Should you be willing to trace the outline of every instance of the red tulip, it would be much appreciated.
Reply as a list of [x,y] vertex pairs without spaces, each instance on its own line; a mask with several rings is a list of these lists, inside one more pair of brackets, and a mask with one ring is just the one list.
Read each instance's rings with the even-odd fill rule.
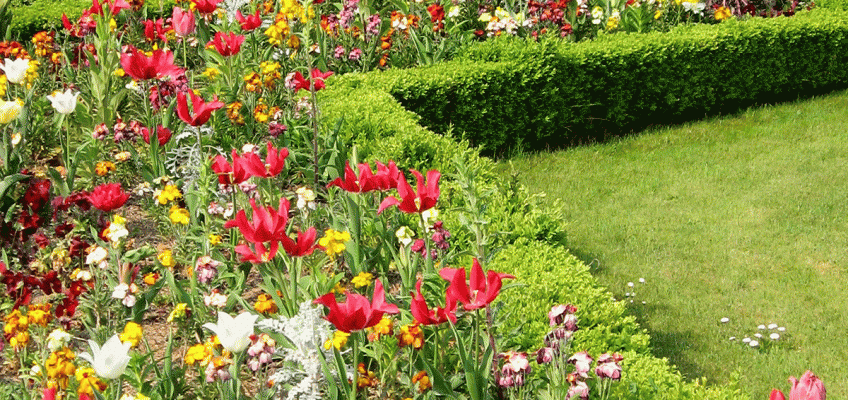
[[[172,132],[168,129],[159,124],[156,130],[156,135],[158,140],[159,146],[163,146],[168,143],[172,136]],[[145,128],[142,131],[143,140],[148,144],[150,144],[150,130]]]
[[421,292],[422,280],[419,279],[416,285],[417,294],[413,295],[411,303],[411,312],[414,319],[419,323],[423,325],[434,325],[443,323],[449,320],[453,323],[457,322],[455,313],[457,304],[456,300],[446,295],[446,305],[444,308],[440,307],[436,307],[432,309],[429,308]]
[[143,21],[145,27],[144,32],[145,36],[147,40],[152,42],[156,40],[167,41],[166,33],[168,30],[165,26],[165,21],[161,18],[154,20],[147,20]]
[[[231,176],[233,172],[232,166],[230,164],[223,155],[217,155],[213,160],[211,168],[218,176],[219,184],[232,184],[233,182]],[[243,178],[245,179],[249,178],[249,176]],[[236,182],[237,184],[242,182]]]
[[463,303],[464,309],[468,311],[483,308],[492,302],[497,296],[502,286],[502,279],[516,279],[513,275],[502,273],[498,273],[490,270],[485,277],[481,266],[476,258],[473,261],[470,279],[470,287],[466,280],[466,273],[465,269],[459,268],[442,268],[439,273],[442,278],[451,282],[446,292],[447,297]]
[[199,96],[195,95],[193,91],[189,89],[189,94],[191,98],[193,111],[189,111],[187,99],[185,93],[181,92],[177,94],[177,113],[180,119],[192,126],[200,126],[206,123],[211,116],[212,112],[223,107],[225,103],[218,101],[217,95],[214,95],[212,101],[207,103]]
[[55,400],[56,396],[57,388],[55,387],[48,387],[50,388],[45,388],[42,393],[43,395],[43,399],[41,400]]
[[789,377],[789,382],[793,385],[789,396],[789,400],[825,400],[826,396],[826,391],[823,382],[816,376],[812,372],[807,370],[799,381],[793,376]]
[[189,10],[184,10],[176,6],[173,8],[172,23],[176,36],[181,37],[185,37],[195,32],[196,26],[194,14]]
[[156,79],[161,77],[168,76],[174,79],[184,73],[184,70],[178,67],[173,63],[174,57],[174,53],[161,50],[154,50],[149,58],[136,48],[129,46],[129,53],[125,53],[121,54],[121,65],[126,74],[137,80],[143,80]]
[[769,400],[785,400],[784,394],[779,390],[777,389],[773,389],[770,395]]
[[[292,77],[291,82],[287,82],[287,86],[296,92],[302,89],[310,90],[311,81],[305,78],[298,70]],[[323,73],[318,69],[316,68],[311,71],[311,76],[314,81],[314,90],[317,91],[325,88],[324,80],[333,74],[332,70],[325,73]]]
[[296,257],[302,257],[311,254],[317,247],[315,243],[316,235],[316,231],[314,227],[310,227],[306,232],[298,232],[296,241],[287,236],[283,238],[282,245],[289,256]]
[[423,175],[415,170],[411,170],[417,181],[417,193],[413,191],[410,185],[401,173],[397,180],[397,191],[402,200],[399,200],[394,197],[388,197],[382,201],[378,209],[378,214],[389,207],[397,205],[400,210],[406,213],[420,213],[434,207],[440,194],[438,183],[441,175],[438,171],[432,170],[427,172],[427,182],[425,186]]
[[244,210],[239,210],[234,220],[227,221],[224,226],[226,228],[238,227],[241,233],[247,241],[252,243],[271,242],[278,242],[289,238],[286,234],[286,226],[288,222],[289,201],[284,197],[280,199],[278,210],[271,206],[263,207],[257,206],[254,199],[250,200],[251,206],[253,210],[252,221],[248,221]]
[[279,248],[279,243],[275,241],[270,243],[269,248],[266,249],[263,243],[259,242],[253,244],[257,252],[252,251],[248,244],[240,244],[235,247],[234,251],[242,256],[240,262],[261,263],[267,262],[275,257]]
[[120,183],[111,183],[98,186],[89,194],[88,198],[93,207],[105,212],[108,212],[121,207],[125,204],[129,197],[129,195],[123,191]]
[[401,174],[398,170],[394,162],[390,161],[388,167],[378,161],[376,163],[378,171],[376,175],[372,173],[370,166],[365,163],[359,164],[359,177],[357,178],[348,161],[346,162],[345,175],[344,179],[338,178],[326,186],[336,186],[346,191],[356,193],[362,193],[377,190],[387,190],[392,188],[396,188],[398,178]]
[[215,11],[218,4],[223,0],[191,0],[194,4],[197,11],[203,14],[209,14]]
[[244,42],[245,38],[243,35],[237,35],[231,32],[226,34],[222,32],[217,32],[212,40],[208,42],[207,47],[214,47],[218,53],[225,57],[229,57],[239,53],[241,44]]
[[349,333],[371,327],[379,323],[384,314],[395,314],[399,312],[397,306],[385,302],[385,295],[384,288],[380,280],[375,280],[375,287],[371,302],[365,297],[354,293],[348,293],[344,303],[338,303],[334,293],[328,293],[314,300],[313,303],[321,304],[329,308],[329,313],[325,318],[335,326],[340,331]]
[[285,161],[289,154],[288,148],[275,149],[269,141],[267,147],[266,164],[267,170],[264,177],[272,177],[278,175],[283,169],[285,165]]
[[[124,0],[118,0],[112,1],[106,0],[104,3],[109,6],[110,14],[113,16],[117,15],[121,10],[130,8],[130,5]],[[92,0],[92,6],[89,10],[90,14],[103,15],[103,9],[100,2],[97,0]]]
[[260,11],[258,8],[255,13],[256,14],[245,16],[239,11],[237,11],[236,16],[237,21],[240,23],[242,30],[247,31],[251,31],[255,29],[260,27],[262,23],[260,16]]

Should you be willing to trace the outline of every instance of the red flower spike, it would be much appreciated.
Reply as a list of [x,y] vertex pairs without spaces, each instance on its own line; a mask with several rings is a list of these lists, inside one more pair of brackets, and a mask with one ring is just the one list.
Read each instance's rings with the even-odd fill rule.
[[242,29],[243,30],[248,32],[260,27],[262,23],[260,16],[260,11],[258,8],[255,13],[256,14],[245,16],[239,11],[237,11],[236,16],[237,21],[239,22]]
[[288,255],[294,257],[301,257],[312,254],[317,247],[315,239],[317,234],[315,227],[311,227],[305,232],[298,232],[296,241],[288,237],[283,238],[282,245]]
[[207,47],[212,46],[220,54],[225,57],[229,57],[239,53],[241,45],[246,38],[242,35],[237,35],[232,32],[229,33],[217,32],[214,36],[212,41],[208,42]]
[[414,319],[419,323],[423,325],[434,325],[441,324],[450,320],[452,324],[456,322],[456,317],[455,313],[457,305],[456,300],[448,296],[446,298],[446,304],[445,308],[437,307],[431,310],[428,306],[421,292],[422,280],[419,279],[416,285],[417,294],[413,295],[411,303],[411,312]]
[[272,206],[262,207],[257,206],[254,199],[250,200],[251,206],[253,210],[252,221],[248,221],[244,210],[239,210],[234,220],[227,221],[224,226],[226,228],[238,227],[240,231],[247,241],[256,244],[264,242],[278,242],[288,237],[286,234],[286,226],[288,222],[289,202],[285,197],[280,198],[279,207],[276,211]]
[[385,302],[385,293],[384,288],[380,280],[375,280],[375,287],[371,302],[364,296],[348,292],[345,303],[338,303],[334,293],[328,293],[314,300],[314,304],[321,304],[330,309],[329,313],[325,318],[339,330],[348,333],[361,330],[376,325],[382,318],[384,314],[395,314],[399,312],[397,306]]
[[378,215],[388,207],[397,205],[402,212],[409,213],[420,213],[432,208],[436,205],[440,192],[438,184],[441,175],[438,171],[432,170],[427,172],[427,180],[425,185],[423,176],[417,170],[411,170],[417,181],[417,193],[413,191],[411,186],[401,173],[397,180],[397,188],[401,201],[394,197],[388,197],[382,201],[378,209]]
[[114,210],[123,206],[129,198],[129,195],[123,191],[120,183],[111,183],[107,184],[103,184],[98,186],[88,195],[88,199],[92,206],[102,211],[107,212]]
[[161,77],[168,76],[174,79],[180,75],[184,74],[184,70],[178,67],[174,63],[174,53],[155,49],[150,57],[147,56],[139,50],[130,46],[128,53],[121,54],[121,66],[127,75],[137,80],[143,80],[156,79]]
[[497,296],[502,286],[502,279],[516,279],[513,275],[502,273],[498,273],[490,270],[485,277],[481,266],[476,258],[473,261],[470,279],[470,286],[466,281],[466,273],[465,269],[459,268],[442,268],[439,273],[442,278],[449,281],[450,284],[446,292],[447,297],[463,303],[463,308],[467,311],[483,308],[492,302]]
[[224,103],[219,101],[216,94],[208,104],[199,96],[195,95],[193,91],[189,89],[189,94],[192,104],[192,111],[189,111],[188,103],[185,93],[181,92],[177,94],[177,113],[180,119],[192,126],[200,126],[206,123],[211,116],[212,112],[223,107]]

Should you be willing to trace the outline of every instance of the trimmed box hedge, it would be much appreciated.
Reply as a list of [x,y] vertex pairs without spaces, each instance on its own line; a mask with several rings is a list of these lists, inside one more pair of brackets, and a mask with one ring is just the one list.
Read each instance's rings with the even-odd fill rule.
[[682,26],[668,33],[606,35],[594,41],[574,44],[548,40],[537,42],[508,37],[475,44],[465,49],[452,61],[424,68],[345,75],[335,80],[335,86],[367,87],[388,92],[406,109],[420,116],[422,125],[440,134],[452,130],[487,154],[499,154],[511,149],[556,147],[580,141],[597,139],[654,124],[674,123],[723,112],[730,112],[756,103],[780,101],[843,87],[848,80],[848,12],[815,9],[789,18],[754,18],[743,21],[729,20],[720,24]]
[[[12,29],[12,36],[18,40],[28,40],[36,33],[40,31],[62,29],[62,13],[66,14],[71,22],[75,23],[84,10],[92,6],[92,0],[11,0],[11,4],[13,17],[11,25]],[[146,5],[150,18],[157,18],[170,13],[177,0],[147,0]],[[160,13],[160,7],[163,12]]]

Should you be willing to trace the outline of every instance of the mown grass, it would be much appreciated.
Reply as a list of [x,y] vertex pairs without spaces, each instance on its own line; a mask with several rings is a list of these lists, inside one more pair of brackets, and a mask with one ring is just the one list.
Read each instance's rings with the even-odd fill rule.
[[[500,164],[505,174],[513,170],[532,191],[547,193],[547,202],[561,201],[569,227],[569,244],[573,252],[593,266],[594,274],[622,300],[628,291],[627,282],[637,282],[631,310],[651,333],[656,355],[669,358],[687,377],[706,377],[708,383],[725,383],[733,371],[740,370],[744,389],[754,399],[766,399],[773,386],[788,391],[787,377],[811,369],[825,381],[830,399],[848,399],[848,301],[845,296],[848,279],[848,91],[809,100],[752,109],[734,115],[673,127],[654,129],[607,143],[584,146],[556,152],[517,156]],[[757,325],[774,322],[788,329],[778,346],[756,351],[728,338],[755,334]],[[731,322],[719,323],[724,316]]]

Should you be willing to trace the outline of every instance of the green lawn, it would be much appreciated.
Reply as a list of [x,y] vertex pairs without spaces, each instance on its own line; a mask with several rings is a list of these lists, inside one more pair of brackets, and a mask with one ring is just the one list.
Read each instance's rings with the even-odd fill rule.
[[[630,282],[636,282],[636,296],[631,308],[652,335],[656,355],[669,358],[687,377],[706,377],[708,383],[724,383],[736,369],[741,373],[744,390],[754,399],[766,399],[774,386],[788,394],[787,377],[811,369],[824,380],[831,399],[848,399],[848,302],[845,295],[848,284],[848,91],[804,101],[752,109],[733,116],[648,131],[608,143],[577,147],[563,151],[519,156],[500,164],[505,173],[513,169],[533,192],[547,192],[547,201],[561,200],[569,226],[569,243],[573,252],[592,266],[596,276],[622,300]],[[787,327],[779,345],[757,351],[729,338],[755,334],[757,325],[773,323]],[[724,316],[731,322],[719,323]]]

